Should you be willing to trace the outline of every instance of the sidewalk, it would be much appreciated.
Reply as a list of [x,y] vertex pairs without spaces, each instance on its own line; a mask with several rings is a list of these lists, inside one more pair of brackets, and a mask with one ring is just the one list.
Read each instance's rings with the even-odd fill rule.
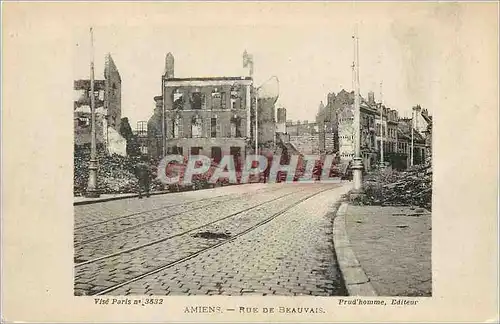
[[[138,193],[127,193],[125,194],[101,194],[100,197],[96,198],[89,198],[81,196],[74,197],[74,201],[73,205],[82,205],[96,203],[109,201],[123,199],[131,198],[135,198],[138,197]],[[170,192],[167,190],[163,191],[159,191],[149,193],[153,196],[153,195],[157,195],[164,194]]]
[[[344,203],[339,212],[335,221],[335,234],[342,236],[342,226],[344,230],[345,239],[343,243],[334,238],[340,246],[337,252],[340,266],[344,276],[350,294],[357,295],[400,296],[432,296],[431,247],[431,215],[428,211],[406,207],[355,206]],[[353,276],[353,270],[358,272]]]

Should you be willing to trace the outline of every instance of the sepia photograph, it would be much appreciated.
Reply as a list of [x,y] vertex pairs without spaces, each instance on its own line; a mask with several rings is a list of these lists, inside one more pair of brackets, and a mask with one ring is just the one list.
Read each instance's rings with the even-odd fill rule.
[[[394,23],[375,30],[353,19],[335,21],[335,31],[319,28],[304,30],[299,26],[213,28],[173,28],[167,32],[141,27],[130,34],[127,29],[91,27],[78,31],[81,38],[76,45],[74,92],[74,295],[173,295],[346,296],[350,295],[389,296],[432,296],[431,238],[433,105],[425,90],[430,78],[415,68],[419,38],[413,29],[403,30]],[[141,40],[141,48],[129,44]],[[336,43],[327,50],[322,44]],[[398,69],[386,69],[397,64]]]
[[136,323],[293,322],[300,323],[497,322],[500,314],[498,288],[498,174],[499,2],[256,1],[40,2],[2,1],[2,76],[1,321],[31,323]]

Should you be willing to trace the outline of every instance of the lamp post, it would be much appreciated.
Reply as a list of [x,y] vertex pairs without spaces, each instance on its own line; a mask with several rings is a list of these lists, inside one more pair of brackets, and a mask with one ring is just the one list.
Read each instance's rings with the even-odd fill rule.
[[91,50],[90,75],[91,116],[91,151],[89,167],[89,173],[88,184],[86,192],[86,197],[92,198],[96,198],[100,196],[97,186],[97,165],[96,132],[96,128],[95,121],[96,123],[95,104],[94,81],[94,62],[93,39],[93,29],[91,26],[90,30]]
[[358,36],[357,27],[356,25],[355,34],[353,37],[354,41],[355,54],[354,69],[355,83],[354,114],[354,121],[353,125],[354,129],[354,135],[355,153],[352,166],[353,174],[353,178],[354,186],[353,190],[354,194],[362,192],[362,175],[363,165],[360,152],[360,100],[359,77],[359,43]]

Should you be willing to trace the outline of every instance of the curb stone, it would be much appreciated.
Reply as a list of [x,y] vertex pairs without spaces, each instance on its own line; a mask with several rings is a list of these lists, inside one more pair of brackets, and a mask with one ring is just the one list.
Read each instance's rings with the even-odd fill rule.
[[[75,206],[80,205],[84,205],[98,203],[110,201],[117,200],[132,198],[137,198],[139,194],[135,194],[131,193],[132,194],[125,194],[122,196],[103,198],[96,198],[91,200],[83,201],[79,201],[73,202],[74,207]],[[150,196],[160,195],[169,193],[169,191],[162,191],[160,192],[152,192],[151,191]]]
[[345,219],[345,215],[347,210],[348,204],[344,202],[342,203],[337,211],[334,221],[333,238],[335,251],[339,265],[340,270],[346,286],[349,296],[377,296],[376,292],[357,259],[354,252],[351,247],[349,238],[346,230]]

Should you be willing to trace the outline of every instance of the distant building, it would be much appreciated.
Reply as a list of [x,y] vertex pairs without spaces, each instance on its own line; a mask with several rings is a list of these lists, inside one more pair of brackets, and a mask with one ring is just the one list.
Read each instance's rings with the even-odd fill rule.
[[309,154],[320,154],[322,151],[320,145],[320,134],[324,135],[324,133],[320,133],[318,128],[318,124],[314,122],[304,121],[300,121],[294,122],[290,120],[286,122],[286,133],[288,142],[299,152],[306,155]]
[[425,163],[426,155],[426,139],[414,126],[415,121],[410,118],[400,118],[398,124],[398,152],[402,154],[406,158],[406,162],[405,166],[406,168],[411,166],[411,150],[412,128],[413,124],[413,150],[414,154],[413,159],[414,159],[413,164],[417,165]]
[[140,151],[141,155],[148,155],[149,151],[148,150],[149,146],[148,141],[148,131],[147,122],[145,121],[139,121],[138,120],[136,129],[134,133],[136,137],[136,139],[139,151]]
[[[96,134],[97,144],[103,145],[109,153],[126,154],[126,141],[120,134],[121,112],[121,78],[117,68],[110,54],[108,54],[105,59],[104,80],[94,80],[94,90],[96,114]],[[91,115],[91,81],[88,79],[74,81],[74,88],[77,99],[74,102],[74,142],[77,146],[90,144],[91,140],[91,129],[90,125]]]
[[290,121],[286,122],[286,133],[290,134],[292,136],[310,135],[318,133],[318,124],[313,122],[310,122],[306,120],[307,121],[295,121],[297,122]]
[[[384,161],[388,161],[387,157],[396,152],[397,144],[397,137],[398,115],[396,110],[390,109],[375,102],[374,96],[373,92],[369,92],[367,101],[362,96],[360,99],[360,153],[365,169],[370,169],[380,161],[381,134],[383,134],[384,150]],[[339,156],[342,162],[347,163],[354,158],[354,131],[353,127],[354,117],[354,92],[349,92],[342,90],[336,95],[334,104],[338,117]],[[383,109],[383,119],[380,118],[380,110]]]
[[423,109],[421,113],[421,115],[424,119],[426,124],[425,129],[423,132],[425,138],[426,152],[426,158],[431,158],[432,156],[432,126],[433,128],[432,121],[432,116],[430,116],[427,109]]
[[326,107],[321,100],[321,102],[316,117],[316,121],[318,125],[319,139],[320,152],[329,154],[339,152],[338,121],[338,110],[335,106],[336,97],[334,92],[327,94],[327,102]]
[[[379,102],[375,102],[374,92],[369,92],[366,99],[360,96],[360,153],[365,170],[369,170],[381,162],[381,146],[383,142],[384,162],[390,164],[393,168],[404,169],[410,166],[411,123],[414,122],[414,164],[424,163],[426,158],[430,156],[432,143],[432,118],[424,109],[418,122],[399,118],[397,110],[389,108]],[[342,165],[347,166],[354,157],[354,91],[349,92],[343,89],[338,93],[329,93],[327,97],[327,104],[320,103],[316,117],[316,123],[286,121],[286,131],[290,136],[289,140],[300,152],[309,153],[335,153],[339,158]],[[421,129],[425,129],[422,133]]]

